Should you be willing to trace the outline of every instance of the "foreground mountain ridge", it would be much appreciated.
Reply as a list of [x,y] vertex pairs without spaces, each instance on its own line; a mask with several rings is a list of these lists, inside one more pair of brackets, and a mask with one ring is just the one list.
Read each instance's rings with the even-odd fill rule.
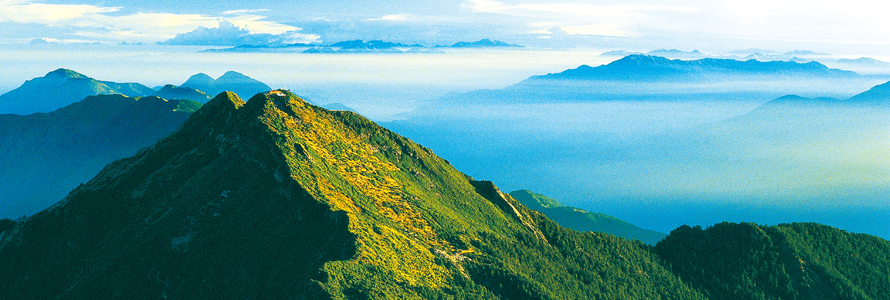
[[[500,191],[492,182],[471,179],[428,150],[351,112],[326,110],[309,104],[285,90],[258,94],[245,103],[233,93],[220,94],[192,115],[177,132],[132,157],[116,161],[53,207],[21,221],[0,220],[0,299],[217,298],[378,299],[706,299],[740,295],[734,299],[764,299],[779,287],[784,291],[780,299],[820,299],[819,290],[838,296],[854,295],[853,299],[882,299],[879,287],[890,284],[890,243],[876,237],[850,234],[820,224],[769,225],[719,224],[712,234],[695,235],[697,228],[681,227],[653,248],[607,234],[579,232],[564,228]],[[751,233],[779,231],[795,227],[795,236]],[[706,263],[723,261],[742,262],[723,269]],[[789,267],[799,267],[810,276],[796,277]],[[795,247],[774,247],[783,236]],[[721,275],[716,282],[704,275],[713,271]],[[856,271],[867,264],[868,272]],[[756,274],[744,267],[755,266]]]
[[208,297],[289,298],[527,298],[536,299],[608,297],[615,298],[693,299],[702,297],[657,263],[658,259],[642,245],[604,234],[582,233],[567,230],[516,202],[489,182],[472,180],[429,151],[351,112],[329,111],[309,105],[285,90],[256,95],[246,103],[231,93],[220,94],[191,116],[176,133],[131,158],[120,160],[106,167],[96,178],[78,188],[57,205],[14,225],[4,224],[0,239],[0,278],[9,298],[204,298]]

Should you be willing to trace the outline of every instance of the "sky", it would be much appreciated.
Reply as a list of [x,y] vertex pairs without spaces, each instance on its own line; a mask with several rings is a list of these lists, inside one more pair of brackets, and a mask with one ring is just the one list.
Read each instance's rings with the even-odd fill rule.
[[[169,41],[179,35],[209,36],[221,46],[247,41],[275,44],[303,42],[328,43],[357,39],[433,44],[445,44],[489,38],[535,47],[576,47],[627,48],[631,50],[652,50],[660,48],[679,48],[686,50],[725,51],[750,48],[767,48],[786,51],[802,48],[839,54],[858,52],[890,56],[890,19],[884,16],[890,9],[888,2],[854,0],[848,1],[801,0],[779,1],[752,0],[618,1],[531,0],[379,1],[218,1],[196,0],[188,1],[158,0],[154,1],[58,0],[0,0],[0,44],[27,44],[38,38],[49,42],[68,43],[155,43]],[[179,42],[188,42],[187,36],[183,36]]]

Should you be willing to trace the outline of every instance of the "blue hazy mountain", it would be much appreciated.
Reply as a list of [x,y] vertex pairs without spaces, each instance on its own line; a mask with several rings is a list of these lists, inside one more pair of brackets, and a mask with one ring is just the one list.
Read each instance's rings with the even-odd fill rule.
[[861,93],[846,100],[843,104],[860,104],[883,105],[890,105],[890,82],[889,82],[874,87],[865,92]]
[[64,197],[69,191],[93,177],[109,162],[135,154],[141,148],[148,146],[177,129],[202,104],[189,100],[166,100],[155,97],[129,97],[121,95],[99,95],[89,97],[52,112],[27,115],[0,114],[0,190],[0,218],[15,218],[35,213]]
[[657,56],[666,58],[677,59],[702,59],[708,57],[708,55],[697,50],[688,51],[684,51],[676,49],[657,49],[646,53],[625,51],[626,50],[617,50],[605,52],[600,56],[613,56],[624,57],[632,55],[636,55]]
[[523,46],[511,44],[505,42],[494,40],[487,39],[483,39],[478,41],[472,42],[460,42],[453,44],[449,46],[436,46],[439,47],[462,48],[518,48]]
[[328,54],[333,53],[337,53],[337,52],[334,48],[326,47],[318,46],[320,47],[313,47],[305,50],[300,53],[313,54],[321,54],[323,53]]
[[164,99],[175,99],[179,100],[186,99],[196,101],[201,103],[205,103],[213,97],[202,91],[193,88],[185,87],[180,87],[168,84],[163,87],[152,95]]
[[684,51],[675,49],[658,49],[646,53],[646,55],[651,56],[656,56],[668,58],[679,59],[702,59],[707,57],[707,55],[697,50],[688,51]]
[[223,75],[216,79],[214,79],[207,74],[201,73],[192,76],[180,86],[198,90],[210,95],[217,95],[226,91],[231,91],[239,95],[245,95],[244,97],[248,97],[247,95],[253,95],[271,90],[269,86],[259,81],[234,71],[228,71]]
[[[347,106],[342,103],[336,102],[338,103],[332,103],[320,105],[322,107],[329,110],[336,111],[345,111],[356,112],[354,109]],[[306,100],[305,97],[304,100]]]
[[845,78],[858,77],[859,75],[853,72],[828,68],[824,65],[816,62],[803,63],[779,61],[764,62],[755,60],[740,61],[729,59],[717,59],[709,58],[689,61],[685,60],[672,60],[657,56],[639,55],[630,55],[606,65],[595,67],[585,65],[558,73],[553,73],[541,76],[534,76],[528,79],[525,83],[534,83],[538,81],[561,80],[614,81],[672,82],[695,81],[725,81],[730,78],[767,76],[776,77],[814,78]]
[[242,45],[230,48],[214,49],[208,49],[200,52],[240,52],[244,53],[261,52],[300,52],[310,48],[318,47],[318,44],[294,43],[295,44],[282,45],[278,46],[272,45]]
[[843,64],[852,64],[870,66],[890,66],[890,63],[875,59],[867,57],[862,57],[855,59],[838,59],[836,63]]
[[638,240],[649,245],[653,245],[668,235],[668,234],[640,228],[632,224],[611,216],[600,213],[589,212],[573,207],[565,205],[552,198],[526,190],[518,190],[510,193],[511,196],[525,206],[533,210],[539,211],[562,226],[568,228],[583,232],[589,231],[606,233],[626,238],[632,240]]
[[508,87],[495,90],[481,90],[442,97],[436,105],[440,104],[573,103],[600,101],[656,101],[660,102],[693,101],[751,101],[763,103],[786,94],[799,93],[843,97],[835,87],[847,87],[852,93],[887,80],[887,76],[861,75],[854,72],[829,68],[819,62],[761,61],[706,58],[697,60],[674,60],[656,56],[633,54],[604,65],[594,67],[586,65],[556,73],[534,76]]
[[854,59],[839,59],[833,62],[827,60],[825,63],[833,67],[856,71],[862,74],[890,74],[890,63],[872,58],[865,57]]
[[400,43],[394,43],[377,40],[368,41],[360,40],[353,40],[351,41],[345,41],[336,43],[328,46],[332,48],[339,48],[336,53],[401,53],[402,51],[396,48],[411,48],[423,45],[407,45]]
[[396,42],[390,42],[378,40],[350,40],[324,45],[299,43],[279,46],[271,45],[243,45],[231,48],[215,49],[208,49],[201,52],[290,52],[313,53],[402,53],[402,49],[410,49],[403,52],[420,53],[439,53],[438,48],[520,48],[524,46],[489,39],[484,39],[473,42],[458,42],[451,45],[439,45],[431,47],[419,44],[407,44]]
[[10,113],[23,115],[40,112],[49,112],[81,100],[88,96],[103,94],[121,94],[133,97],[149,96],[153,94],[154,90],[141,84],[135,83],[119,83],[107,81],[100,81],[74,71],[66,69],[58,69],[47,74],[43,77],[35,78],[27,81],[19,87],[0,96],[0,113]]

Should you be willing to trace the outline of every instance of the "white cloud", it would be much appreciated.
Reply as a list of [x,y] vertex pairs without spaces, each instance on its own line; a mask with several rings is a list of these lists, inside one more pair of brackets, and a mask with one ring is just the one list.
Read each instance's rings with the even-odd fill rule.
[[267,33],[253,33],[245,28],[234,23],[224,19],[219,19],[217,27],[206,27],[202,26],[192,31],[184,33],[178,34],[173,38],[159,43],[166,45],[190,45],[213,46],[265,45],[271,45],[275,46],[300,42],[311,42],[319,39],[320,37],[316,35],[309,35],[296,32],[296,30],[286,31],[277,34]]
[[601,24],[599,25],[572,25],[560,26],[559,28],[563,30],[565,33],[575,35],[602,36],[629,36],[630,32],[625,31],[618,28],[614,26],[610,26],[609,24]]
[[639,16],[646,12],[664,12],[685,13],[696,12],[699,10],[693,7],[677,6],[651,5],[598,5],[583,3],[526,3],[509,5],[499,1],[481,0],[469,0],[467,6],[475,12],[505,14],[519,16],[555,17],[566,18],[589,17],[616,19],[631,16]]
[[230,18],[225,18],[230,22],[255,34],[271,34],[276,35],[294,31],[299,31],[301,28],[270,21],[265,21],[266,17],[257,15],[240,15]]
[[477,13],[491,13],[526,18],[530,27],[537,33],[552,27],[559,27],[569,34],[584,35],[619,36],[627,36],[634,35],[642,23],[646,23],[654,17],[666,15],[697,13],[700,9],[684,6],[646,5],[625,5],[621,4],[605,5],[582,3],[530,3],[508,4],[500,1],[482,0],[468,0],[464,6]]
[[226,15],[236,15],[253,14],[263,12],[267,12],[271,10],[267,9],[254,9],[252,10],[234,10],[222,12],[221,14]]
[[[110,15],[121,11],[120,7],[108,7],[89,5],[47,4],[39,3],[32,0],[0,0],[0,22],[44,25],[50,28],[61,28],[66,29],[78,37],[95,39],[99,41],[152,42],[170,39],[178,34],[188,32],[202,27],[209,28],[217,26],[219,17],[196,14],[157,13],[137,13],[125,15]],[[223,12],[229,22],[254,34],[287,35],[293,37],[300,28],[266,20],[265,16],[257,15],[268,10],[237,10]],[[56,36],[62,41],[73,39],[73,37]]]
[[407,21],[408,19],[408,15],[404,14],[396,14],[392,15],[386,15],[379,18],[370,18],[366,20],[368,21]]
[[119,12],[119,8],[111,7],[101,7],[89,5],[65,5],[32,3],[31,1],[13,0],[0,1],[0,21],[22,23],[30,23],[48,25],[67,25],[78,20],[87,18],[94,18],[105,13]]

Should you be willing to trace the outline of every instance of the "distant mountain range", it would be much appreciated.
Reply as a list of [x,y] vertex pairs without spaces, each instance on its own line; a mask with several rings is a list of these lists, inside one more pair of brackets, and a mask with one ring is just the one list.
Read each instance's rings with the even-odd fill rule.
[[675,59],[701,59],[709,56],[697,50],[689,51],[685,51],[674,49],[658,49],[646,53],[636,52],[631,52],[620,50],[604,52],[601,56],[614,56],[625,57],[631,55],[639,55],[656,56]]
[[[331,111],[311,105],[284,89],[255,95],[246,103],[233,93],[221,93],[190,116],[177,131],[131,157],[115,161],[56,204],[30,217],[0,222],[0,291],[9,299],[201,299],[217,297],[263,299],[603,299],[884,299],[889,298],[890,242],[870,235],[853,234],[823,225],[803,223],[764,226],[747,223],[722,223],[708,228],[681,226],[653,247],[603,233],[570,231],[499,190],[491,181],[478,181],[460,172],[430,150],[351,112]],[[529,203],[548,208],[561,207],[555,200],[539,197]]]
[[879,66],[890,67],[890,63],[871,58],[865,57],[854,59],[838,59],[836,63],[843,64],[853,64],[860,65],[875,66]]
[[[207,74],[201,73],[192,76],[180,86],[182,87],[195,89],[203,92],[208,95],[217,95],[226,91],[232,91],[239,95],[246,97],[271,90],[269,86],[259,81],[237,72],[232,71],[228,71],[218,78],[214,79]],[[200,101],[197,98],[192,100]]]
[[203,73],[196,74],[180,86],[168,85],[157,91],[138,83],[119,83],[107,81],[100,81],[74,71],[66,69],[58,69],[47,74],[43,77],[35,78],[27,81],[19,87],[0,96],[0,114],[5,113],[24,115],[42,112],[50,112],[76,102],[80,101],[89,96],[118,94],[130,97],[143,97],[154,96],[166,99],[188,99],[203,103],[209,100],[211,96],[226,91],[232,91],[239,94],[251,95],[271,90],[268,85],[234,71],[229,71],[216,80]]
[[584,232],[590,231],[606,233],[626,238],[630,240],[637,240],[650,245],[654,245],[659,241],[663,239],[668,234],[650,230],[642,229],[634,225],[611,216],[600,213],[588,212],[571,206],[567,206],[552,198],[526,190],[519,190],[509,193],[512,197],[530,209],[542,212],[546,216],[564,227]]
[[556,73],[532,76],[516,84],[498,90],[479,90],[461,94],[447,95],[432,104],[431,112],[440,109],[437,105],[465,104],[552,103],[606,101],[713,101],[717,99],[730,99],[736,101],[758,101],[762,103],[783,95],[802,90],[818,94],[824,87],[871,86],[879,82],[885,82],[890,76],[870,75],[861,75],[854,72],[829,68],[817,62],[762,61],[706,58],[695,60],[668,59],[663,57],[633,54],[604,65],[594,67],[586,65]]
[[166,100],[155,97],[129,97],[121,95],[98,95],[91,96],[52,112],[27,115],[0,115],[0,195],[0,217],[18,217],[32,214],[58,201],[74,188],[90,179],[107,164],[115,160],[129,156],[176,130],[202,104],[189,100]]
[[68,69],[58,69],[41,77],[26,81],[23,85],[0,96],[0,113],[10,113],[23,115],[40,112],[49,112],[81,100],[88,96],[103,94],[121,94],[133,97],[151,96],[155,91],[141,84],[135,83],[118,83],[107,81],[100,81]]
[[753,60],[741,61],[729,59],[715,59],[709,58],[689,61],[683,60],[672,60],[656,56],[638,55],[630,55],[603,66],[593,67],[585,65],[559,73],[531,77],[524,83],[534,83],[538,81],[567,80],[651,82],[727,81],[739,78],[767,76],[782,78],[847,78],[860,76],[854,72],[832,69],[816,62],[803,63],[778,61],[764,62]]
[[475,42],[460,42],[453,44],[449,46],[441,45],[434,47],[466,48],[519,48],[524,47],[519,45],[511,44],[500,41],[487,39],[483,39]]
[[[301,43],[281,46],[260,46],[244,45],[230,48],[205,50],[205,52],[291,52],[314,53],[400,53],[404,52],[417,53],[437,53],[437,48],[518,48],[523,46],[506,43],[501,41],[486,39],[473,42],[460,42],[450,45],[437,45],[431,47],[419,44],[408,44],[388,42],[377,40],[366,41],[364,40],[358,40],[344,41],[328,45],[306,44]],[[410,49],[405,51],[400,49]]]

